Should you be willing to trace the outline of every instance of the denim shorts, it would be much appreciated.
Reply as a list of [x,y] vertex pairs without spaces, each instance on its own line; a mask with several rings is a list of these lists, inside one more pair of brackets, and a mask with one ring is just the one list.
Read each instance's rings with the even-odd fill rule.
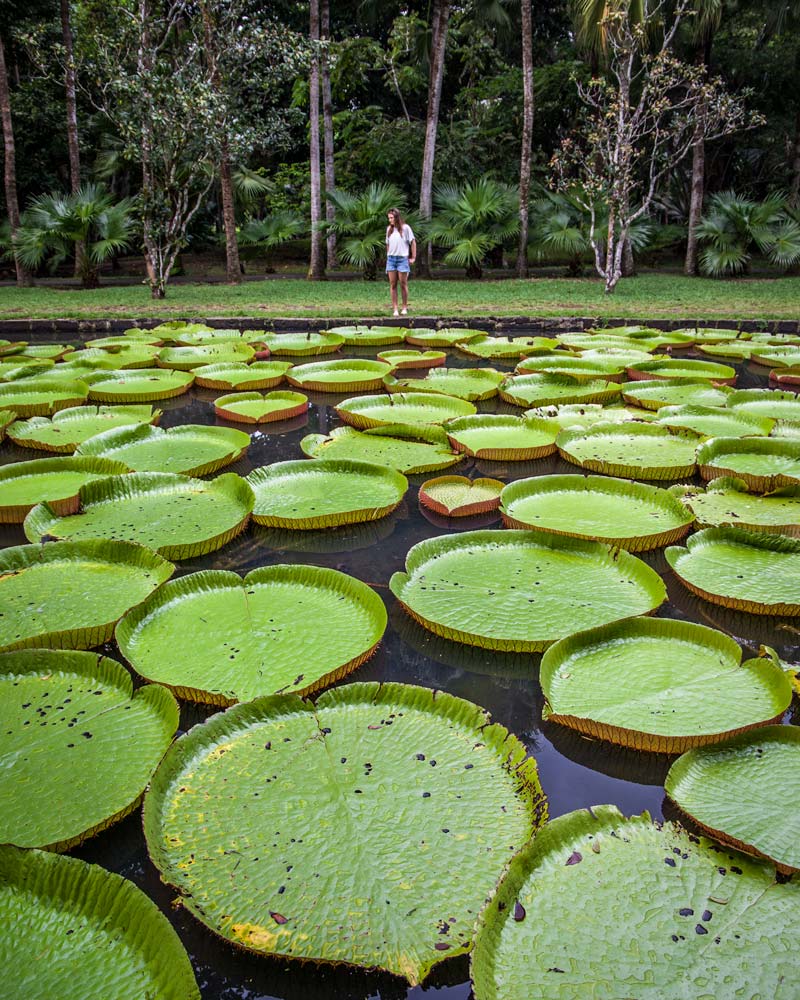
[[386,272],[395,271],[402,273],[410,273],[410,268],[408,256],[398,255],[387,255]]

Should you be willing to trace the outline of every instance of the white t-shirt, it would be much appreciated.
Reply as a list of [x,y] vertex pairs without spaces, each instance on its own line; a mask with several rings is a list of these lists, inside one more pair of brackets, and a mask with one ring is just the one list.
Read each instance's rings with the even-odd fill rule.
[[409,225],[404,224],[401,234],[392,226],[387,228],[387,234],[386,238],[387,246],[387,254],[390,256],[397,256],[408,257],[410,253],[410,245],[415,237]]

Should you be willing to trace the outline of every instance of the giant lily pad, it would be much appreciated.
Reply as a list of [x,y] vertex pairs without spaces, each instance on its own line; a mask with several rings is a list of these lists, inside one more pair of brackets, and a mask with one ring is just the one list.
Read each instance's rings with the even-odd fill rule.
[[741,478],[754,491],[765,492],[786,486],[800,486],[800,440],[777,438],[714,438],[702,444],[697,453],[697,460],[702,477],[708,480],[720,477],[731,476]]
[[391,366],[387,363],[366,359],[339,359],[311,363],[295,366],[286,376],[288,382],[292,385],[312,391],[333,392],[355,392],[382,388],[382,380],[391,370]]
[[402,327],[392,327],[378,326],[372,327],[355,325],[357,326],[344,326],[332,328],[326,332],[343,337],[344,342],[350,346],[383,346],[403,342],[405,331]]
[[[325,687],[357,668],[372,655],[385,630],[387,618],[384,602],[366,584],[335,570],[309,566],[278,565],[255,569],[243,579],[234,572],[205,571],[180,578],[160,590],[123,619],[117,627],[117,640],[123,654],[141,676],[169,686],[182,698],[225,705],[263,695],[289,692],[308,693]],[[202,642],[186,644],[182,637],[189,635],[202,637]]]
[[726,405],[727,398],[732,394],[730,388],[716,386],[703,379],[689,379],[671,382],[666,379],[647,381],[639,381],[622,385],[622,395],[625,402],[650,410],[656,410],[664,406],[678,406],[689,405],[714,407]]
[[[196,728],[174,746],[157,773],[146,802],[144,824],[150,854],[165,880],[179,888],[185,906],[219,935],[241,947],[267,954],[385,969],[417,984],[436,963],[470,949],[475,914],[511,855],[539,828],[547,813],[535,766],[520,742],[475,705],[442,693],[407,685],[350,684],[324,694],[314,706],[294,696],[264,699],[234,708]],[[196,822],[198,800],[210,803],[202,828]],[[263,849],[266,830],[277,849]]]
[[653,486],[605,477],[570,475],[555,475],[519,480],[506,486],[501,496],[501,510],[504,522],[510,527],[536,529],[577,537],[589,538],[617,545],[634,552],[652,549],[677,541],[687,533],[694,518],[678,500],[666,491]]
[[148,548],[130,543],[95,538],[86,541],[17,546],[0,550],[0,651],[37,647],[83,649],[97,646],[111,638],[115,622],[130,608],[141,601],[172,574],[174,566]]
[[89,376],[89,397],[92,401],[117,403],[144,402],[175,397],[188,391],[194,380],[194,374],[186,372],[156,368],[105,372]]
[[572,403],[602,403],[610,401],[619,396],[620,388],[618,384],[603,380],[581,380],[570,377],[539,373],[509,377],[500,385],[499,394],[506,401],[525,407]]
[[520,337],[514,338],[481,335],[471,338],[463,338],[457,342],[457,346],[460,351],[469,355],[486,359],[515,359],[527,354],[532,354],[538,351],[550,352],[557,347],[557,341],[549,338],[539,337]]
[[265,331],[243,331],[233,328],[219,328],[215,329],[175,331],[173,338],[174,343],[179,346],[202,346],[211,344],[232,343],[241,343],[250,344],[261,341]]
[[534,418],[494,414],[479,414],[449,421],[445,429],[449,440],[454,450],[483,459],[506,461],[519,461],[537,459],[554,453],[556,449],[555,442],[559,430],[558,426],[548,421]]
[[689,337],[695,344],[714,344],[728,342],[737,339],[740,335],[740,331],[733,328],[720,328],[694,327],[692,328],[682,328],[672,332],[675,334]]
[[255,493],[254,522],[265,526],[308,530],[370,521],[383,517],[395,509],[402,499],[408,486],[406,478],[394,469],[365,462],[321,459],[313,462],[304,460],[283,462],[255,469],[246,479]]
[[398,378],[389,374],[382,382],[389,392],[435,392],[471,401],[477,401],[487,399],[497,395],[498,388],[505,375],[491,368],[475,369],[443,368],[433,368],[425,378]]
[[790,346],[761,346],[755,345],[751,354],[750,359],[754,364],[769,368],[791,367],[800,364],[800,346],[794,344]]
[[563,346],[576,351],[609,349],[622,350],[635,350],[639,352],[648,353],[656,349],[659,343],[658,335],[652,338],[626,336],[604,331],[603,333],[571,332],[557,335],[557,342]]
[[570,355],[565,352],[560,356],[547,355],[542,357],[528,356],[517,365],[516,372],[520,374],[539,373],[569,376],[580,380],[601,379],[620,382],[626,365],[621,361],[612,358],[604,359],[597,356],[591,359]]
[[683,379],[694,379],[701,378],[717,384],[735,385],[737,376],[734,368],[718,363],[700,360],[672,359],[653,361],[628,367],[627,372],[629,377],[634,380]]
[[48,375],[53,371],[54,361],[47,359],[35,359],[17,355],[6,361],[0,361],[0,382],[9,381],[15,381],[21,378],[26,378],[36,375]]
[[532,408],[525,412],[525,416],[548,420],[556,424],[562,429],[570,427],[590,427],[597,423],[626,423],[630,421],[643,421],[653,419],[653,414],[637,408],[618,406],[604,406],[600,404],[564,404]]
[[403,349],[378,352],[378,359],[390,364],[393,370],[424,368],[444,365],[447,357],[446,351],[436,350],[420,351],[408,349]]
[[704,355],[712,357],[717,357],[730,358],[741,361],[750,359],[751,355],[757,348],[752,342],[735,340],[721,343],[700,345],[699,350]]
[[162,413],[148,405],[129,404],[114,406],[90,406],[74,407],[58,411],[52,418],[33,417],[25,421],[17,421],[8,428],[8,437],[20,446],[51,452],[70,454],[85,440],[112,428],[142,424],[158,423]]
[[665,406],[658,410],[657,422],[670,427],[685,428],[705,437],[727,437],[768,436],[775,422],[771,419],[745,413],[741,413],[726,407],[685,406]]
[[0,770],[0,796],[5,804],[0,817],[0,843],[65,850],[124,817],[137,806],[148,782],[178,728],[179,712],[173,697],[163,687],[146,686],[133,693],[131,676],[118,662],[94,653],[53,650],[24,650],[0,655],[0,722],[4,736],[3,756],[7,765]]
[[266,333],[262,339],[267,348],[275,355],[304,356],[332,353],[340,349],[345,339],[340,335],[328,332],[312,332],[304,333]]
[[687,540],[687,548],[671,547],[665,551],[666,558],[676,575],[688,589],[712,603],[757,614],[800,616],[800,540],[777,534],[759,533],[729,527],[715,527],[698,532]]
[[587,1000],[588,996],[645,1000],[676,998],[699,1000],[718,996],[793,1000],[800,966],[796,951],[777,928],[791,927],[800,899],[797,884],[775,885],[774,868],[695,837],[671,823],[654,826],[647,815],[626,820],[614,806],[594,806],[555,819],[513,859],[498,890],[479,918],[472,967],[474,1000]]
[[769,378],[770,382],[782,386],[787,386],[791,389],[794,386],[800,385],[800,364],[788,366],[770,371]]
[[250,390],[275,387],[283,381],[286,373],[293,366],[288,362],[270,360],[257,362],[251,364],[237,363],[204,365],[193,370],[196,385],[209,388],[233,390],[238,389]]
[[308,410],[308,398],[301,393],[286,391],[275,391],[264,394],[253,392],[240,392],[217,397],[214,405],[217,416],[228,420],[254,424],[290,419],[303,414]]
[[746,852],[772,861],[784,873],[800,871],[800,831],[796,806],[800,789],[800,728],[793,726],[771,726],[739,735],[723,743],[687,752],[673,764],[665,782],[665,789],[670,798],[705,830],[721,841]]
[[189,958],[168,920],[148,897],[131,882],[96,865],[50,853],[4,846],[0,847],[0,921],[5,931],[0,951],[3,961],[3,992],[10,998],[78,998],[87,1000],[141,1000],[151,997],[161,1000],[201,1000]]
[[394,573],[389,587],[411,616],[439,636],[486,648],[516,651],[539,651],[572,632],[651,611],[664,601],[665,590],[662,578],[636,557],[602,544],[537,531],[489,530],[432,538],[413,546],[406,559],[407,573]]
[[74,513],[78,507],[78,495],[80,487],[93,481],[129,472],[130,468],[123,462],[107,458],[79,457],[60,457],[34,460],[0,466],[0,523],[22,523],[31,509],[39,503],[47,501],[58,514]]
[[49,379],[45,377],[23,379],[0,384],[0,410],[11,410],[20,418],[35,416],[47,416],[63,409],[81,404],[86,398],[89,388],[85,382],[78,380]]
[[438,427],[391,425],[361,432],[351,427],[336,427],[329,435],[313,434],[304,437],[300,443],[302,451],[311,458],[340,459],[365,461],[387,466],[405,474],[420,473],[446,468],[460,461],[463,456],[452,451],[445,433]]
[[167,429],[143,424],[132,427],[122,427],[106,431],[82,443],[75,454],[115,459],[124,463],[136,472],[150,472],[181,473],[187,475],[208,475],[239,459],[249,447],[250,437],[244,432],[230,428],[188,424]]
[[586,735],[641,750],[673,754],[722,739],[747,729],[777,721],[792,702],[792,686],[784,670],[769,658],[753,659],[742,664],[739,645],[723,633],[696,624],[659,618],[643,618],[624,621],[573,635],[551,646],[541,662],[540,679],[547,704],[542,717],[571,727]]
[[144,345],[161,346],[163,342],[160,336],[149,331],[132,328],[123,334],[97,338],[87,341],[85,347],[90,348],[105,348],[119,346],[125,347],[140,344]]
[[418,497],[420,504],[437,514],[447,517],[465,517],[483,514],[497,509],[500,504],[500,495],[504,485],[501,481],[489,478],[480,478],[472,480],[462,476],[441,476],[427,481],[420,486]]
[[483,331],[475,330],[450,328],[434,329],[419,329],[406,329],[404,340],[409,344],[426,348],[445,347],[451,347],[458,343],[467,343],[483,337],[487,336]]
[[777,420],[800,421],[800,398],[793,392],[776,391],[767,389],[750,389],[733,392],[727,397],[726,405],[737,411]]
[[187,371],[212,364],[248,363],[256,354],[253,347],[240,341],[224,341],[219,343],[205,344],[183,347],[166,347],[161,349],[157,357],[157,364],[159,368]]
[[25,520],[26,537],[33,541],[49,538],[76,540],[98,538],[135,541],[156,550],[167,558],[187,559],[217,550],[238,535],[248,523],[254,500],[250,486],[236,474],[224,474],[209,482],[169,473],[145,472],[107,478],[81,488],[79,495],[80,511],[76,514],[59,518],[46,503],[35,507]]
[[0,410],[0,442],[2,442],[6,434],[6,429],[16,421],[16,415],[13,411],[7,410]]
[[159,347],[130,340],[127,345],[118,345],[103,347],[89,347],[72,353],[69,358],[70,364],[94,364],[99,362],[101,366],[110,369],[135,369],[152,367],[159,353]]
[[723,477],[711,481],[705,489],[693,486],[680,486],[671,488],[682,502],[692,511],[700,527],[721,526],[741,527],[763,532],[772,532],[800,536],[800,487],[787,487],[764,496],[748,492],[747,484],[743,480],[731,477]]
[[362,396],[349,398],[339,403],[334,409],[344,422],[360,429],[373,428],[394,424],[418,425],[441,424],[451,419],[476,413],[476,407],[467,401],[436,393],[394,393]]
[[74,346],[70,344],[43,343],[41,344],[28,344],[22,355],[17,356],[21,358],[45,361],[47,360],[56,361],[61,359],[75,350]]
[[646,423],[630,423],[621,424],[599,424],[583,429],[576,428],[561,431],[556,440],[559,452],[567,461],[591,471],[627,478],[642,478],[658,480],[675,479],[691,475],[695,470],[695,450],[699,439],[694,434]]

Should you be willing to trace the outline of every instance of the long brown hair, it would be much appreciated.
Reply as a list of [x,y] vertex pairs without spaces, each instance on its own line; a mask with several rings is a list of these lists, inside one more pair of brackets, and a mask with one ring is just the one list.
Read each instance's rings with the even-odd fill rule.
[[393,221],[391,225],[396,231],[402,234],[405,225],[405,221],[401,214],[399,209],[395,208],[391,208],[387,212],[393,216]]

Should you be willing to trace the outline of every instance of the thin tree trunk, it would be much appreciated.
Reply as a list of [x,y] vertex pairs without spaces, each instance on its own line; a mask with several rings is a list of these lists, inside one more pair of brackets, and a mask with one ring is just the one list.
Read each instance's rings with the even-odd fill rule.
[[[0,116],[2,120],[5,159],[4,168],[4,180],[6,204],[12,239],[12,242],[20,225],[20,220],[15,163],[15,147],[8,80],[3,39],[0,35]],[[31,276],[15,255],[15,263],[17,286],[24,287],[32,285]]]
[[627,277],[632,277],[635,273],[635,263],[632,243],[629,235],[624,241],[622,253],[621,272],[622,276]]
[[[80,160],[76,92],[76,74],[72,33],[70,18],[70,0],[60,0],[60,10],[62,37],[65,53],[65,95],[68,153],[70,172],[70,187],[72,194],[77,194],[80,188]],[[86,250],[83,241],[75,241],[75,276],[80,277],[84,270],[83,256]]]
[[532,46],[532,7],[531,0],[521,0],[522,30],[523,98],[524,98],[519,187],[519,215],[520,227],[517,260],[517,277],[526,279],[529,275],[527,246],[528,242],[528,217],[534,107],[533,63]]
[[222,149],[219,165],[223,223],[226,249],[226,279],[229,284],[241,284],[241,272],[235,216],[235,206],[228,141],[225,137],[222,142]]
[[[331,82],[328,51],[326,46],[321,55],[321,78],[323,121],[325,192],[335,191],[334,142]],[[321,0],[321,37],[326,42],[330,42],[330,0]],[[335,233],[331,232],[326,237],[327,251],[327,267],[335,270],[338,266]],[[326,222],[332,223],[335,219],[335,206],[326,198],[325,211]]]
[[691,191],[688,221],[687,247],[684,265],[684,273],[689,276],[698,276],[698,245],[697,228],[702,215],[704,196],[705,153],[705,143],[699,123],[696,132],[696,139],[692,150]]
[[320,152],[320,56],[318,43],[320,39],[320,17],[319,0],[310,0],[310,36],[313,48],[311,60],[309,87],[310,157],[311,249],[308,276],[308,280],[320,280],[325,277],[322,233],[320,229],[322,214]]
[[790,183],[788,200],[790,205],[796,207],[800,206],[800,109],[798,109],[795,121],[795,134]]
[[[431,53],[426,128],[420,191],[420,202],[419,215],[424,222],[430,220],[432,213],[432,197],[434,162],[444,68],[444,61],[450,6],[450,0],[433,0]],[[428,242],[424,253],[418,256],[418,270],[422,276],[430,277],[432,262],[432,244]]]

